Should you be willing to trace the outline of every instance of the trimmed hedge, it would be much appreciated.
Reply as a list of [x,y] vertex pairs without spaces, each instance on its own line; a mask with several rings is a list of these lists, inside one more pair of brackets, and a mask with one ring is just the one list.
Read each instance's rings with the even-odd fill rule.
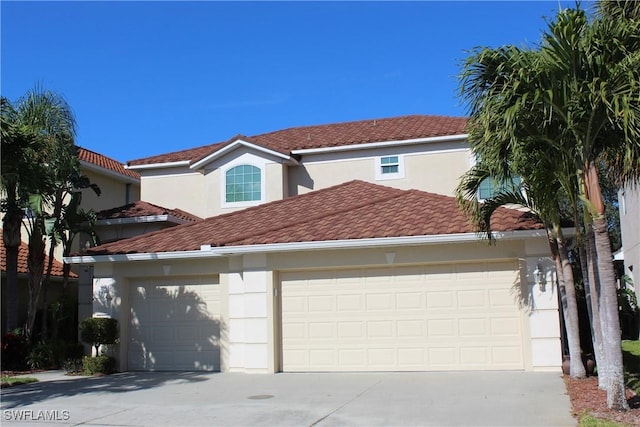
[[106,374],[110,374],[115,372],[116,360],[112,357],[105,355],[99,355],[95,357],[89,356],[83,356],[83,371],[85,375]]

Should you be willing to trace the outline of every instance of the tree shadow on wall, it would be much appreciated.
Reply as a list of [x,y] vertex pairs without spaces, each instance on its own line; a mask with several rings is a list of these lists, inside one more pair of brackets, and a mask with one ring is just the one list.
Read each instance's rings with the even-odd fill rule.
[[132,290],[128,346],[128,370],[179,371],[220,371],[221,359],[220,339],[222,326],[219,317],[220,308],[217,294],[219,285],[174,285],[161,279],[157,283],[149,282]]

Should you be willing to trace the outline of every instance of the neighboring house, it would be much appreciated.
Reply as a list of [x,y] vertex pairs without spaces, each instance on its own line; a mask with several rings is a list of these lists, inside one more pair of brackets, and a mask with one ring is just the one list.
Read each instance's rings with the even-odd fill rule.
[[[140,177],[137,172],[125,169],[124,165],[115,160],[82,147],[78,147],[78,154],[80,162],[80,171],[89,178],[91,182],[98,185],[102,193],[99,197],[92,189],[82,189],[83,196],[80,207],[87,211],[91,209],[97,212],[107,208],[111,208],[140,200]],[[69,295],[73,294],[75,299],[77,297],[78,283],[78,276],[80,276],[80,282],[91,282],[91,273],[90,268],[86,266],[82,268],[74,268],[74,290],[70,291]],[[80,318],[90,316],[92,312],[91,303],[91,296],[90,292],[80,296]],[[26,279],[19,282],[20,290],[19,311],[21,315],[20,319],[26,318],[26,306],[27,284]],[[55,301],[60,292],[55,290],[47,291],[47,302]],[[58,261],[62,261],[62,247],[58,246],[53,257]],[[6,257],[2,246],[2,273],[4,279]],[[6,302],[5,293],[5,285],[3,280],[2,292],[3,310],[3,317]],[[78,250],[82,244],[79,238],[74,243],[74,250]],[[28,237],[23,227],[22,234],[22,240],[26,242]],[[26,274],[26,261],[23,266]],[[83,309],[82,300],[86,301]]]
[[619,201],[619,208],[623,255],[625,268],[624,273],[632,279],[636,295],[640,296],[640,196],[640,187],[627,186],[619,191],[618,197]]
[[154,204],[182,209],[207,219],[101,245],[67,261],[93,266],[93,315],[116,317],[120,322],[120,344],[115,353],[121,370],[217,370],[239,372],[318,371],[534,370],[560,369],[561,357],[556,286],[534,286],[532,271],[539,267],[550,281],[553,276],[545,230],[526,212],[503,208],[492,218],[498,241],[491,247],[474,232],[452,197],[459,178],[473,162],[464,131],[467,119],[435,116],[411,116],[296,128],[250,137],[239,136],[223,143],[131,161],[128,167],[141,173],[141,199]]
[[[27,260],[28,258],[28,244],[22,243],[19,248],[18,257],[18,324],[22,325],[26,322],[27,316],[27,309],[29,297]],[[51,287],[47,290],[48,296],[48,300],[55,300],[64,294],[73,301],[77,302],[78,279],[78,275],[72,272],[70,274],[68,288],[64,289],[62,281],[63,279],[63,264],[54,259],[51,278]],[[0,270],[2,286],[2,325],[6,324],[7,299],[3,296],[6,294],[6,254],[4,245],[0,245]],[[45,256],[44,266],[47,266],[49,258]]]
[[97,196],[92,190],[88,189],[83,190],[83,199],[81,205],[85,209],[92,209],[96,211],[100,211],[135,202],[140,200],[140,175],[136,172],[125,168],[124,165],[115,160],[87,149],[79,147],[79,156],[81,167],[81,172],[89,178],[91,182],[98,185],[101,191],[101,195]]

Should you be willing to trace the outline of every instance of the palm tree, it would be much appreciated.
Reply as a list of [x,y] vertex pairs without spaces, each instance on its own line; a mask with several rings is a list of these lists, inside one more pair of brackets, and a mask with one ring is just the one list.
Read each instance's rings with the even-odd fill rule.
[[[482,153],[484,161],[510,169],[510,162],[499,162],[499,158],[508,158],[507,153],[527,153],[533,140],[546,143],[545,151],[536,151],[540,156],[563,161],[552,163],[553,171],[566,181],[562,186],[572,201],[581,198],[588,211],[587,216],[594,231],[597,271],[600,288],[598,303],[605,355],[599,362],[599,370],[604,376],[609,408],[628,409],[625,399],[615,283],[612,261],[596,164],[604,159],[623,179],[637,179],[640,154],[640,111],[639,107],[640,63],[639,27],[636,19],[600,19],[590,23],[582,9],[561,11],[544,34],[541,46],[537,49],[520,49],[513,47],[479,50],[466,62],[462,78],[461,92],[471,107],[471,136],[496,148]],[[491,145],[492,139],[500,142]],[[573,174],[575,179],[567,180]]]
[[547,66],[541,79],[547,87],[540,87],[537,94],[553,116],[567,130],[571,143],[564,151],[572,153],[581,186],[581,190],[595,247],[595,266],[600,284],[598,306],[602,331],[604,363],[599,363],[599,373],[604,376],[604,387],[607,391],[608,406],[617,409],[628,409],[624,387],[620,332],[615,277],[604,204],[597,165],[599,161],[609,159],[609,168],[614,168],[623,181],[638,178],[640,159],[640,19],[616,19],[600,18],[588,24],[585,12],[578,9],[561,13],[545,38],[540,52]]
[[[33,214],[27,218],[26,226],[29,237],[29,253],[28,257],[29,279],[29,294],[28,317],[25,332],[27,336],[31,335],[41,288],[41,283],[44,267],[44,235],[46,237],[44,206],[51,201],[59,182],[59,177],[67,173],[69,156],[64,154],[74,152],[75,120],[69,105],[59,94],[36,87],[23,97],[2,116],[10,125],[14,138],[9,140],[12,150],[7,152],[11,156],[5,157],[3,141],[3,188],[11,190],[7,194],[7,206],[13,205],[14,215],[9,220],[21,224],[23,216],[18,211],[30,206]],[[11,163],[15,166],[4,173],[5,163]],[[8,299],[7,306],[16,305],[18,301]],[[15,228],[10,228],[9,233],[15,233]],[[8,255],[7,262],[13,262]],[[8,298],[15,296],[9,293]],[[8,101],[4,101],[7,105],[11,105]]]

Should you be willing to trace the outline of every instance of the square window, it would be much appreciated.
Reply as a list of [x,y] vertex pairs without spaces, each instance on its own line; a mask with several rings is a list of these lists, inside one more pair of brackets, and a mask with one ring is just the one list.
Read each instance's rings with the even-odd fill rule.
[[378,158],[377,160],[376,179],[380,180],[391,179],[396,179],[404,177],[402,162],[402,157],[397,155],[391,156],[383,156]]

